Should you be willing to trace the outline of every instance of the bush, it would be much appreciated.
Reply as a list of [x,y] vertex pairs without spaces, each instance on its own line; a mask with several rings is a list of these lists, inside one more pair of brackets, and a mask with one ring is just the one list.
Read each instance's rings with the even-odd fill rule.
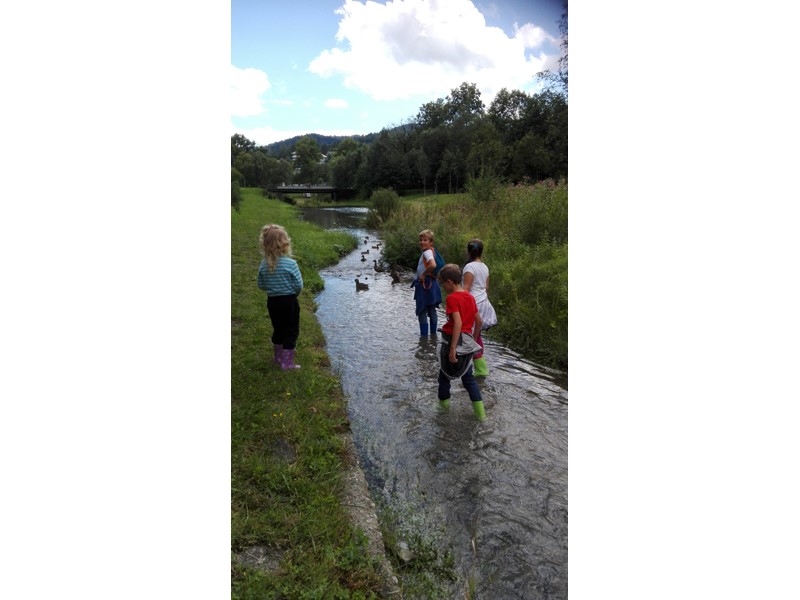
[[498,190],[500,186],[500,182],[498,178],[491,175],[481,174],[480,176],[474,177],[468,177],[466,185],[466,191],[474,200],[480,203],[487,203],[496,199]]
[[240,185],[238,181],[232,179],[231,186],[231,206],[238,212],[240,211],[240,207],[242,199],[242,195]]
[[377,228],[383,223],[389,220],[393,213],[397,210],[401,203],[400,198],[394,190],[381,188],[374,191],[371,196],[372,206],[367,215],[367,226]]

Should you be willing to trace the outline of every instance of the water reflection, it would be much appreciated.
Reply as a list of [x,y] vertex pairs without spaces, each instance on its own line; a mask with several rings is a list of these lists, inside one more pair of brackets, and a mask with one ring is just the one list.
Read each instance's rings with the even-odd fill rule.
[[[439,411],[436,389],[436,339],[420,337],[409,280],[393,286],[389,274],[375,272],[370,263],[361,262],[360,247],[336,265],[322,272],[326,287],[318,297],[318,317],[324,332],[333,366],[341,375],[355,442],[373,493],[389,502],[401,502],[423,517],[432,528],[444,526],[444,541],[454,552],[459,581],[452,585],[452,597],[462,597],[469,575],[476,581],[478,597],[542,599],[567,598],[567,394],[564,375],[536,365],[490,339],[485,340],[490,376],[480,383],[488,419],[481,424],[473,418],[470,400],[460,383],[453,386],[450,411]],[[362,225],[366,209],[327,209],[304,209],[305,218],[331,229],[345,230],[374,244],[379,236]],[[356,292],[354,277],[370,284],[369,290]],[[438,322],[444,323],[443,309]]]

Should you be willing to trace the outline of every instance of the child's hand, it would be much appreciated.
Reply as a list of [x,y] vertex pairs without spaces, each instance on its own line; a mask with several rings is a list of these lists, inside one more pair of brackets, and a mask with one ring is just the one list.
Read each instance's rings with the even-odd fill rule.
[[455,364],[455,363],[459,362],[457,360],[455,351],[451,351],[448,357],[450,362]]

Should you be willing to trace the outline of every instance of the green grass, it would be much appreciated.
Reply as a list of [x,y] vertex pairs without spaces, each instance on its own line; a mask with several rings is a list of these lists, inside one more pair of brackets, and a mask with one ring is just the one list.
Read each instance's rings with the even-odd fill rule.
[[[297,209],[277,200],[265,199],[259,190],[245,188],[240,212],[231,211],[231,320],[231,454],[232,458],[231,541],[234,554],[253,546],[267,546],[281,562],[277,572],[264,572],[232,563],[232,597],[237,599],[296,598],[375,598],[381,585],[378,567],[367,553],[364,535],[352,526],[340,500],[344,451],[340,437],[349,427],[339,379],[331,372],[322,331],[316,318],[314,296],[324,285],[317,270],[339,260],[340,255],[355,248],[357,240],[346,234],[326,231],[297,219]],[[258,248],[259,230],[267,222],[285,226],[292,240],[294,254],[300,266],[306,287],[300,296],[301,318],[296,360],[303,368],[290,372],[281,372],[272,363],[271,325],[266,308],[266,295],[255,285],[260,256]]]

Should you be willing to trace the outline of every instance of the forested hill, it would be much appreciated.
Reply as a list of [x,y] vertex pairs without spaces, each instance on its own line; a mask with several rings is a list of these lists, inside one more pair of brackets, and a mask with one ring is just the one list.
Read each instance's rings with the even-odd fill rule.
[[294,137],[267,145],[262,147],[271,155],[277,158],[289,158],[297,143],[301,138],[308,137],[315,139],[320,150],[323,154],[327,154],[330,149],[343,140],[348,138],[360,143],[369,144],[373,142],[379,134],[377,132],[364,135],[340,136],[333,136],[311,133]]

